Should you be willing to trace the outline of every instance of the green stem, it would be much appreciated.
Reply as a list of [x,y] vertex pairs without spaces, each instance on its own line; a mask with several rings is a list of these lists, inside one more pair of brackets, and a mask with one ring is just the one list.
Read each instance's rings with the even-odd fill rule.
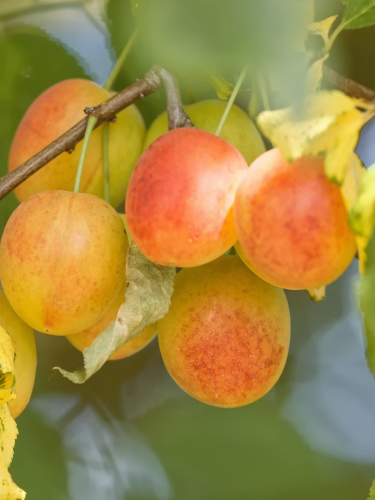
[[270,110],[270,106],[267,91],[265,81],[262,75],[263,74],[258,73],[258,82],[261,96],[263,104],[264,109],[268,111]]
[[75,193],[79,193],[80,184],[82,175],[83,167],[89,140],[91,133],[93,130],[98,119],[98,118],[94,116],[90,116],[88,120],[85,135],[84,137],[80,156],[73,190]]
[[337,37],[345,27],[345,25],[348,23],[341,22],[338,27],[337,27],[329,38],[328,42],[325,45],[325,52],[328,54],[331,49],[333,44]]
[[247,72],[247,67],[244,67],[240,75],[231,95],[229,99],[225,110],[216,130],[215,135],[219,137],[221,133],[226,120],[237,95],[245,77]]
[[110,204],[110,181],[109,158],[109,122],[105,122],[102,126],[102,144],[103,166],[104,190],[104,198],[107,203]]
[[111,90],[112,86],[120,71],[132,48],[135,42],[139,32],[139,28],[136,28],[131,37],[128,41],[126,45],[116,63],[107,81],[102,87],[107,90]]

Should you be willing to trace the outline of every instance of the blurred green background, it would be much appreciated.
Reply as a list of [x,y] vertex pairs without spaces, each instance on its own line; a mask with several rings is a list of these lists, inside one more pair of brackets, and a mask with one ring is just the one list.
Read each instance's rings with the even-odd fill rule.
[[[345,275],[328,288],[327,300],[314,306],[305,292],[288,292],[292,321],[292,342],[288,363],[279,383],[265,398],[245,408],[226,410],[206,406],[190,398],[173,382],[164,368],[156,340],[134,357],[108,364],[83,386],[75,386],[51,370],[56,365],[73,370],[82,364],[82,358],[65,339],[37,334],[38,366],[36,385],[31,403],[17,421],[20,433],[11,470],[16,483],[28,492],[28,500],[124,500],[172,499],[177,500],[318,500],[364,500],[375,473],[375,383],[367,368],[363,353],[362,326],[353,295],[353,284],[359,278],[355,261]],[[219,72],[232,83],[244,64],[274,64],[283,74],[281,91],[287,101],[300,95],[303,65],[290,49],[291,35],[300,22],[292,1],[154,0],[138,40],[114,86],[119,90],[143,76],[153,64],[162,64],[179,76],[184,102],[216,96],[213,88],[204,77],[204,71]],[[6,173],[9,147],[17,126],[30,103],[45,89],[64,78],[87,77],[103,85],[136,23],[129,0],[75,2],[0,0],[0,177]],[[341,33],[328,62],[332,67],[370,87],[375,88],[375,27]],[[147,125],[166,107],[163,92],[159,91],[138,103]],[[316,20],[342,12],[340,1],[319,0],[316,4]],[[374,141],[368,128],[358,150],[368,164],[375,161]],[[0,202],[0,233],[17,203],[13,193]],[[139,19],[142,4],[134,9]]]

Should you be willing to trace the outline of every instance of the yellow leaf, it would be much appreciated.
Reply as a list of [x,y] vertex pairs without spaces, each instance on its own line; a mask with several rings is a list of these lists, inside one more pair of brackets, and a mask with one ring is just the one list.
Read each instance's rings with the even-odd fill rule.
[[18,432],[16,424],[9,411],[8,404],[6,404],[0,407],[0,425],[1,429],[0,436],[0,500],[21,500],[25,499],[26,493],[14,483],[8,470],[13,457],[13,451],[15,442]]
[[210,80],[214,87],[219,98],[223,100],[227,100],[229,98],[232,93],[234,86],[225,80],[223,77],[215,75],[210,75]]
[[359,158],[356,153],[352,153],[343,183],[341,187],[341,191],[348,213],[349,213],[354,203],[358,196],[360,187],[361,178],[367,171],[363,163]]
[[306,93],[309,94],[316,92],[320,88],[320,84],[323,76],[323,64],[325,60],[329,57],[327,53],[321,58],[315,61],[310,67],[307,72],[307,76]]
[[374,112],[375,106],[364,100],[352,98],[337,90],[331,91],[320,91],[315,94],[307,96],[297,108],[289,108],[273,111],[265,111],[259,115],[257,121],[260,128],[264,134],[274,145],[280,149],[287,161],[293,161],[304,155],[325,155],[325,172],[331,181],[341,185],[344,179],[351,155],[358,140],[360,130],[368,117],[357,108],[362,108]]
[[316,289],[310,289],[306,290],[311,300],[316,303],[325,299],[326,295],[326,287],[324,286],[321,287]]
[[335,15],[327,18],[319,22],[317,22],[311,23],[307,25],[307,30],[313,34],[318,35],[320,35],[323,39],[325,45],[326,47],[329,39],[329,32],[331,29],[334,22],[337,18],[339,16]]
[[15,378],[13,373],[14,351],[13,345],[10,337],[4,329],[0,325],[0,406],[15,398],[13,391],[12,393],[15,383]]
[[355,202],[349,215],[349,220],[352,228],[356,235],[358,246],[360,265],[362,274],[364,271],[366,259],[366,248],[373,233],[375,222],[375,168],[372,168],[361,177],[360,182],[359,194]]

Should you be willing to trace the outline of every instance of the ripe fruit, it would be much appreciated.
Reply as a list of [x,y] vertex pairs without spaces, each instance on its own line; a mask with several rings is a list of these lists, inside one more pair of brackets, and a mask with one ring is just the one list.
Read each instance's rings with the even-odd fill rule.
[[355,238],[348,225],[346,209],[339,188],[328,181],[324,173],[323,157],[305,157],[288,164],[278,149],[274,149],[262,155],[250,166],[237,192],[234,209],[235,222],[240,246],[236,247],[240,255],[251,270],[263,279],[274,285],[289,289],[304,289],[317,288],[329,284],[340,276],[349,265],[356,252]]
[[[94,325],[83,331],[73,335],[67,336],[67,338],[72,345],[82,352],[86,348],[91,345],[97,336],[108,327],[109,324],[116,318],[119,308],[124,301],[124,296],[126,288],[126,282],[123,286],[116,299],[101,319]],[[141,335],[125,344],[113,354],[109,358],[109,360],[118,360],[132,355],[139,351],[149,343],[153,339],[156,334],[156,323],[147,327]]]
[[0,289],[0,325],[9,335],[12,341],[15,353],[14,364],[14,373],[16,380],[16,384],[13,392],[17,398],[8,402],[11,415],[15,418],[20,415],[28,403],[30,399],[34,385],[37,361],[37,357],[34,332],[29,326],[24,323],[11,307],[3,291]]
[[127,241],[122,220],[115,210],[103,200],[95,196],[55,190],[38,193],[21,204],[11,215],[4,231],[0,246],[0,277],[4,291],[12,307],[27,324],[39,331],[56,335],[67,335],[81,331],[97,322],[117,295],[125,280],[125,264]]
[[[108,99],[113,94],[88,80],[78,79],[70,79],[56,84],[39,96],[29,108],[23,118],[14,137],[9,156],[9,171],[13,170],[69,129],[85,116],[83,109],[89,106],[94,106]],[[145,128],[142,116],[136,107],[133,105],[118,113],[116,122],[110,124],[109,149],[111,204],[116,207],[124,200],[128,182],[133,168],[141,153],[145,134]],[[19,201],[23,201],[33,194],[46,190],[60,189],[69,191],[73,188],[82,142],[80,142],[71,154],[65,153],[57,157],[15,189],[15,193]],[[102,134],[100,127],[91,134],[81,184],[81,191],[103,197]]]
[[259,399],[271,389],[281,375],[287,357],[290,335],[290,320],[288,304],[283,290],[272,286],[257,277],[235,256],[224,256],[204,266],[191,269],[185,269],[177,274],[169,312],[157,325],[160,349],[166,366],[171,376],[188,394],[205,403],[223,407],[236,407],[246,405]]
[[136,166],[130,181],[126,201],[126,213],[130,231],[140,250],[151,260],[159,264],[186,267],[196,266],[213,260],[221,255],[233,245],[237,238],[234,225],[232,209],[236,190],[247,168],[245,160],[234,147],[222,139],[210,133],[198,129],[184,128],[170,131],[157,139],[142,155]]
[[[220,137],[232,144],[244,157],[248,165],[254,161],[259,155],[265,152],[264,144],[260,134],[251,119],[242,109],[235,105],[233,105],[227,118]],[[215,133],[216,129],[225,110],[227,103],[219,100],[206,100],[190,105],[185,106],[185,110],[196,127],[211,133]],[[164,112],[156,118],[150,127],[146,135],[145,142],[145,149],[157,138],[168,131],[168,121],[167,112]]]

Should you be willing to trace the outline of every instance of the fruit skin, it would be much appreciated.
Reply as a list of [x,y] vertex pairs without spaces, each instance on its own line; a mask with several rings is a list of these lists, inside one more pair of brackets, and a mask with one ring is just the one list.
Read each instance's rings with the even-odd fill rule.
[[127,240],[122,220],[115,210],[103,200],[95,196],[87,194],[79,194],[58,190],[38,193],[21,204],[10,217],[4,231],[0,246],[0,277],[4,291],[12,307],[25,322],[36,330],[54,335],[66,335],[76,333],[87,328],[97,322],[120,290],[125,280],[125,265]]
[[273,285],[288,289],[309,289],[322,287],[332,282],[340,276],[350,264],[356,252],[355,238],[349,227],[346,210],[339,187],[329,182],[324,173],[323,157],[304,157],[288,165],[278,149],[273,149],[262,155],[250,166],[237,192],[234,209],[235,221],[239,242],[235,247],[247,266],[260,277]]
[[130,181],[126,201],[126,211],[129,228],[133,238],[144,255],[158,264],[182,267],[190,267],[200,265],[215,259],[227,251],[237,240],[233,218],[232,208],[237,187],[248,167],[242,155],[229,143],[210,133],[194,128],[184,128],[170,131],[160,137],[143,153],[136,166]]
[[191,396],[207,404],[228,408],[242,406],[255,401],[267,393],[278,380],[286,363],[290,337],[290,317],[288,304],[283,290],[272,286],[260,279],[247,268],[238,256],[225,256],[201,267],[183,270],[177,274],[169,312],[157,325],[160,349],[166,366],[173,379]]
[[27,405],[30,399],[34,385],[37,362],[37,356],[34,333],[32,328],[22,321],[12,308],[3,291],[0,289],[0,325],[9,335],[12,341],[15,353],[14,366],[14,372],[16,379],[16,384],[13,392],[17,398],[8,402],[11,416],[15,419],[20,415]]
[[[248,165],[254,161],[258,156],[265,152],[265,147],[261,136],[251,119],[242,109],[235,105],[233,105],[227,118],[222,131],[220,137],[232,144],[244,157]],[[184,107],[191,120],[196,127],[211,133],[215,133],[218,125],[227,105],[226,101],[214,100],[208,100],[185,106]],[[155,140],[160,136],[168,131],[168,121],[167,112],[164,112],[157,117],[150,127],[146,134],[145,143],[145,149]]]
[[[75,347],[82,352],[85,348],[89,347],[98,335],[107,328],[112,321],[116,318],[119,309],[124,300],[124,296],[126,288],[126,282],[125,282],[115,301],[98,322],[89,328],[81,332],[67,337],[68,341]],[[144,347],[156,336],[156,324],[148,326],[140,336],[130,341],[125,344],[107,359],[112,360],[119,360],[130,356],[141,350]]]
[[[97,105],[111,97],[112,93],[88,80],[80,79],[70,79],[55,84],[38,97],[28,109],[17,130],[12,143],[9,158],[9,171],[13,170],[42,149],[86,116],[83,110],[87,107]],[[116,207],[124,200],[128,182],[132,171],[142,151],[145,129],[143,118],[137,108],[133,105],[118,113],[116,122],[110,124],[109,149],[111,204]],[[73,190],[75,176],[82,145],[82,140],[72,153],[63,153],[30,177],[14,190],[19,202],[23,201],[32,195],[45,190]],[[81,184],[81,191],[104,197],[102,158],[102,132],[100,127],[91,134],[85,161]]]

